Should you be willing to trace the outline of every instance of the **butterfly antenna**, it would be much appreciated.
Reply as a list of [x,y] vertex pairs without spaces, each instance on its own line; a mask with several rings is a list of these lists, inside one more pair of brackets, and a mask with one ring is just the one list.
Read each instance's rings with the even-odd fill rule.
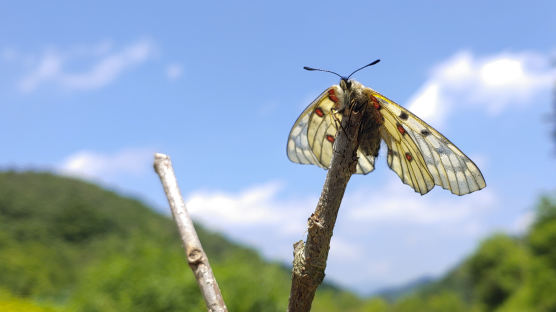
[[343,79],[345,78],[335,72],[327,70],[313,68],[305,66],[303,67],[305,70],[312,71],[319,71],[326,72],[334,74],[338,76],[342,79]]
[[350,74],[347,78],[348,79],[355,73],[365,68],[376,64],[380,62],[380,59],[378,59],[374,61],[356,70]]

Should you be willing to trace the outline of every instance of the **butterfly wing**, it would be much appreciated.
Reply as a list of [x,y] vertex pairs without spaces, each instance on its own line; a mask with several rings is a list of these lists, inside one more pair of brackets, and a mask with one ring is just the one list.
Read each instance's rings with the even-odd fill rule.
[[[301,164],[313,164],[323,168],[328,168],[328,164],[320,162],[309,143],[308,131],[311,117],[320,106],[319,114],[324,114],[325,110],[323,108],[328,107],[327,111],[329,112],[334,103],[333,101],[329,99],[329,91],[336,87],[334,85],[326,90],[313,101],[300,115],[294,124],[291,130],[288,138],[287,151],[288,158],[293,162]],[[312,143],[315,140],[314,133],[311,139]]]
[[410,185],[417,192],[424,194],[431,190],[436,184],[458,195],[464,195],[484,188],[486,183],[479,169],[471,160],[443,135],[409,111],[375,91],[369,88],[380,104],[380,111],[384,117],[384,124],[380,134],[388,147],[388,154],[387,159],[389,167],[398,174],[404,183]]
[[375,157],[371,155],[365,155],[359,148],[357,151],[358,162],[356,168],[356,172],[354,173],[361,174],[367,174],[373,171],[374,167]]
[[[304,110],[292,127],[288,140],[287,150],[288,158],[293,162],[303,164],[313,164],[325,169],[329,169],[333,152],[333,146],[342,117],[336,110],[340,107],[343,99],[343,91],[338,85],[334,85],[327,89]],[[374,157],[369,155],[364,155],[358,149],[357,154],[359,160],[356,169],[356,173],[361,173],[365,174],[374,170]]]

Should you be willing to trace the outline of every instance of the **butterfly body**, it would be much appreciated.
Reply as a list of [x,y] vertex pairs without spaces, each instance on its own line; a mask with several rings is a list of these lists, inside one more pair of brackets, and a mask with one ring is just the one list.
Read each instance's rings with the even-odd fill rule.
[[303,164],[313,164],[326,169],[330,167],[335,139],[344,111],[363,113],[362,120],[358,136],[359,146],[357,153],[358,160],[355,173],[366,174],[374,170],[374,162],[379,152],[381,140],[385,142],[388,148],[387,161],[390,168],[397,173],[403,182],[421,194],[425,194],[437,184],[457,195],[462,195],[484,188],[486,184],[480,171],[472,161],[444,136],[409,111],[375,91],[354,80],[342,78],[339,84],[331,86],[312,102],[299,117],[292,128],[288,139],[287,154],[291,161]]
[[359,149],[363,155],[377,157],[380,148],[381,138],[380,130],[384,123],[384,118],[380,112],[380,106],[376,105],[377,99],[367,90],[363,89],[363,97],[356,97],[354,102],[357,102],[357,106],[362,107],[361,111],[363,113],[359,136],[358,135],[359,143]]

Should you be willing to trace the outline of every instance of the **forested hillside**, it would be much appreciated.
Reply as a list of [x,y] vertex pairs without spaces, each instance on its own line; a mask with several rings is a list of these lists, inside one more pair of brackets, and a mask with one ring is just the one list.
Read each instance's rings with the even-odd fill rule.
[[[172,220],[155,212],[137,200],[123,197],[92,184],[46,173],[17,172],[3,172],[0,176],[0,311],[15,310],[18,305],[21,311],[40,311],[40,306],[62,311],[198,311],[206,310],[198,288],[185,259],[178,235]],[[231,242],[220,235],[205,230],[197,224],[197,230],[217,278],[230,311],[284,311],[289,293],[290,277],[289,269],[282,265],[265,261],[254,251]],[[320,295],[326,311],[340,311],[343,306],[359,305],[362,301],[350,293],[337,290],[329,286]]]
[[[0,176],[0,311],[205,311],[199,291],[187,264],[172,220],[155,212],[137,200],[126,198],[92,184],[47,173],[19,172],[2,172]],[[321,288],[314,303],[314,311],[556,311],[556,201],[545,197],[538,205],[538,216],[531,230],[523,237],[510,237],[501,233],[485,240],[474,254],[439,281],[417,289],[393,302],[378,298],[362,298],[329,285]],[[289,267],[265,261],[256,252],[196,226],[230,311],[285,311],[290,283]]]

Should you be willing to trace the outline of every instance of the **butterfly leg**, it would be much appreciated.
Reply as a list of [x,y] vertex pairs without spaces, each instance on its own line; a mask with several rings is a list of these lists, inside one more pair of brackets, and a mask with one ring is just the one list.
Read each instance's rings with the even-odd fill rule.
[[[336,111],[333,107],[331,110],[331,112],[332,116],[335,122],[335,125],[336,129],[341,128],[345,133],[345,130],[341,124],[341,122],[336,115],[335,112],[339,113],[345,109],[343,108],[341,109]],[[350,139],[349,136],[348,139]]]

